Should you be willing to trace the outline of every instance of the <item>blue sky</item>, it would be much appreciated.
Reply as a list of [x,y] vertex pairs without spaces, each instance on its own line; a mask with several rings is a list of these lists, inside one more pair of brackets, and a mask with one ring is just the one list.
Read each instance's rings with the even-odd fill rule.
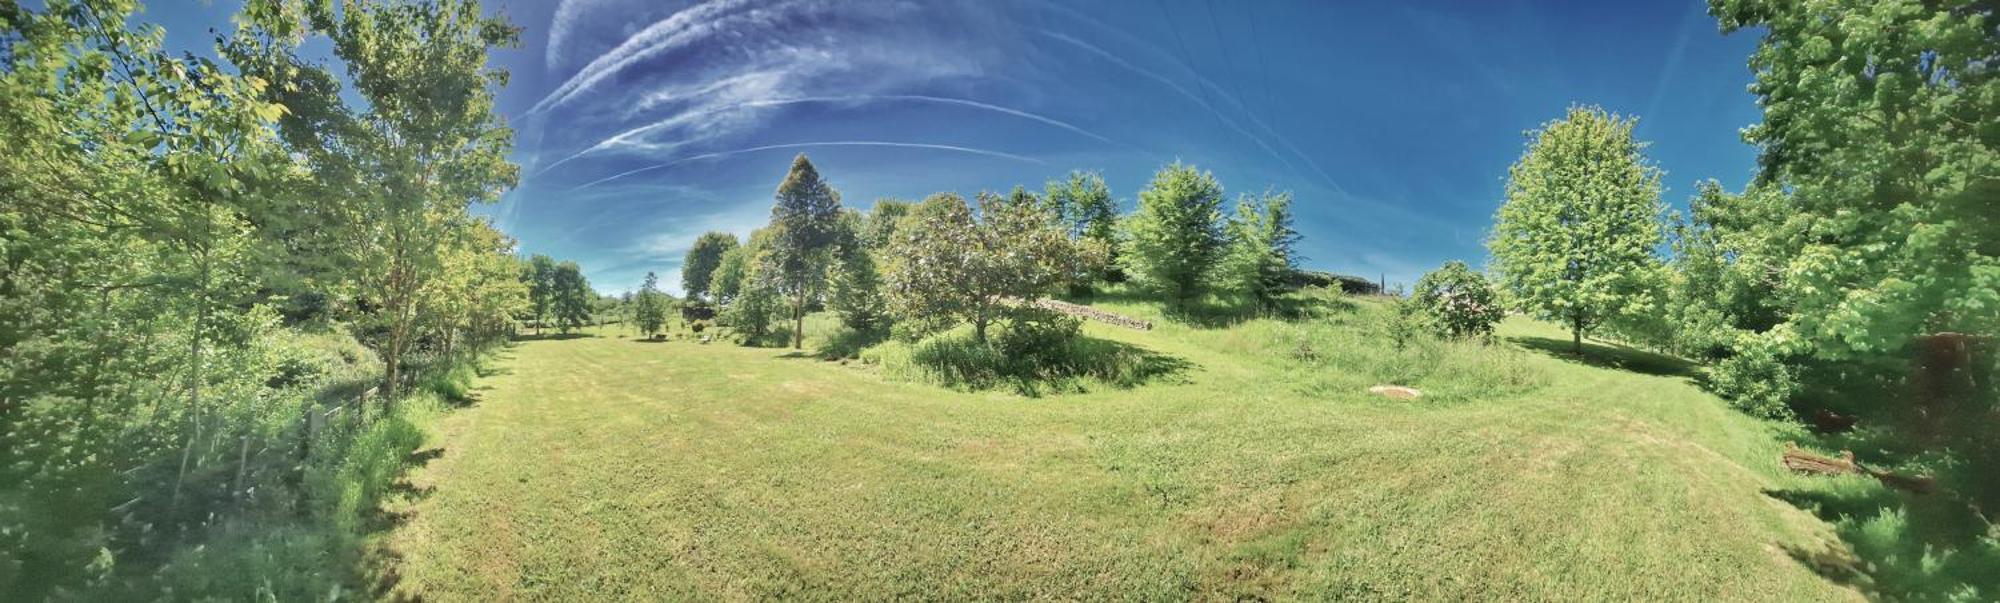
[[[492,4],[524,29],[522,48],[497,52],[494,62],[513,73],[499,105],[514,128],[523,183],[487,212],[529,252],[577,260],[600,292],[633,289],[648,270],[678,290],[678,264],[687,246],[704,230],[744,233],[766,222],[774,189],[794,154],[807,152],[849,206],[866,208],[880,198],[919,199],[933,192],[1035,187],[1072,169],[1100,170],[1126,208],[1158,167],[1177,158],[1214,172],[1231,196],[1272,188],[1294,192],[1307,266],[1404,282],[1448,259],[1484,263],[1483,238],[1527,131],[1581,102],[1641,118],[1638,134],[1665,175],[1667,202],[1683,206],[1695,182],[1712,177],[1736,189],[1753,175],[1755,152],[1737,133],[1759,119],[1746,62],[1756,40],[1748,32],[1723,37],[1701,2],[1309,2],[1182,0],[1055,2],[1036,0],[538,0]],[[171,44],[205,48],[208,28],[224,28],[234,2],[157,1],[144,19],[168,24]]]

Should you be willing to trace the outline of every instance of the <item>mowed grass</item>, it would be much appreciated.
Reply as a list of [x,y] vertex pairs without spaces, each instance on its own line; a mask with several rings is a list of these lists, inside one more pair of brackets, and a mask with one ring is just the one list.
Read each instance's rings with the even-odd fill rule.
[[[478,402],[443,419],[432,436],[442,454],[412,475],[414,494],[391,510],[406,520],[381,543],[394,556],[395,595],[437,600],[546,599],[1013,599],[1842,600],[1861,596],[1817,574],[1798,558],[1832,554],[1834,539],[1824,522],[1764,493],[1806,485],[1774,467],[1786,433],[1774,425],[1747,419],[1658,365],[1598,366],[1531,349],[1565,336],[1551,326],[1516,320],[1503,326],[1508,370],[1533,374],[1487,398],[1463,391],[1414,402],[1388,402],[1365,393],[1366,367],[1341,368],[1374,349],[1298,352],[1301,339],[1323,346],[1382,346],[1333,318],[1310,325],[1261,319],[1214,329],[1168,324],[1148,333],[1090,324],[1085,333],[1183,360],[1193,367],[1175,380],[1035,398],[890,381],[875,367],[822,361],[781,350],[599,337],[521,342],[475,390]],[[1158,313],[1144,304],[1105,304],[1127,313]],[[1474,350],[1443,353],[1432,360],[1455,363]]]

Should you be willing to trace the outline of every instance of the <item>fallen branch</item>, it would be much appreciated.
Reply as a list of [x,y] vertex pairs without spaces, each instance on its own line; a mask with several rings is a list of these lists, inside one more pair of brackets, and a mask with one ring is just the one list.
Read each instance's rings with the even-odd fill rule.
[[1819,456],[1800,449],[1795,442],[1789,442],[1781,456],[1781,464],[1787,469],[1797,473],[1827,476],[1853,474],[1867,475],[1874,478],[1887,486],[1918,494],[1927,494],[1935,489],[1935,479],[1930,476],[1908,476],[1871,468],[1857,462],[1852,452],[1843,450],[1838,458]]

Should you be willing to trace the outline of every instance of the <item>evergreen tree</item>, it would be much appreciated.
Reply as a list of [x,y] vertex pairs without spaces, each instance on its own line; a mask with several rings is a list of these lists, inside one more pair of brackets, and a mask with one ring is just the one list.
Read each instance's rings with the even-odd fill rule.
[[787,298],[794,326],[792,335],[794,349],[802,347],[804,314],[808,303],[823,290],[831,250],[837,235],[840,206],[838,194],[823,179],[805,155],[800,153],[795,159],[786,177],[777,189],[770,225],[773,230],[769,252],[770,256],[772,284],[779,294]]
[[1248,295],[1261,307],[1270,308],[1287,288],[1297,265],[1296,243],[1301,237],[1292,226],[1291,193],[1267,193],[1255,201],[1246,196],[1239,199],[1237,215],[1229,224],[1231,245],[1226,262],[1226,287]]
[[666,313],[667,307],[665,295],[658,290],[658,277],[650,270],[646,275],[639,290],[633,297],[632,303],[634,319],[642,335],[649,338],[653,337],[660,333],[666,322]]
[[1147,188],[1140,192],[1138,210],[1125,221],[1125,267],[1140,285],[1162,295],[1180,309],[1206,292],[1219,260],[1228,241],[1220,209],[1223,202],[1223,189],[1211,174],[1178,162],[1160,170]]

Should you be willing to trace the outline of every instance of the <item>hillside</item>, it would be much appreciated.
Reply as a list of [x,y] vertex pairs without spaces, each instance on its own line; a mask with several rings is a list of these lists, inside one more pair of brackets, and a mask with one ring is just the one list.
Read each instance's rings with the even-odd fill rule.
[[[1082,393],[1031,397],[898,381],[860,362],[829,362],[784,350],[679,341],[642,342],[609,330],[590,337],[525,341],[507,350],[476,387],[477,402],[440,422],[406,498],[390,509],[404,521],[381,540],[396,594],[433,599],[556,598],[699,599],[804,598],[1237,598],[1823,600],[1860,598],[1801,562],[1837,550],[1827,524],[1771,495],[1806,485],[1774,467],[1783,429],[1741,415],[1676,375],[1670,360],[1626,354],[1625,368],[1577,362],[1537,350],[1566,337],[1558,328],[1515,318],[1504,324],[1494,348],[1396,349],[1373,332],[1374,302],[1330,300],[1299,322],[1261,319],[1202,328],[1168,321],[1148,332],[1088,323],[1084,333],[1178,360],[1175,374],[1127,389],[1099,384]],[[1381,372],[1406,369],[1429,362],[1405,380],[1435,394],[1412,402],[1387,401],[1364,392]],[[1099,301],[1098,307],[1157,319],[1150,303]],[[1619,358],[1617,350],[1598,346],[1591,358]]]

